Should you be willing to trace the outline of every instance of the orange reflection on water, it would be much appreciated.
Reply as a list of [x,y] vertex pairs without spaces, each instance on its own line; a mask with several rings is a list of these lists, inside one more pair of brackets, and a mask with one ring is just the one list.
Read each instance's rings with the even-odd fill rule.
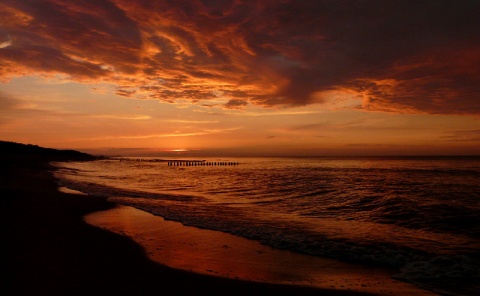
[[102,212],[93,213],[85,217],[87,223],[130,237],[143,246],[146,252],[151,259],[157,262],[174,268],[224,277],[265,282],[316,286],[321,288],[355,290],[369,292],[377,292],[381,289],[383,295],[395,295],[400,291],[418,295],[433,295],[409,284],[396,281],[390,278],[392,271],[346,263],[330,259],[308,256],[287,251],[274,249],[251,240],[220,232],[184,226],[180,223],[166,220],[131,207],[119,206],[114,209]]

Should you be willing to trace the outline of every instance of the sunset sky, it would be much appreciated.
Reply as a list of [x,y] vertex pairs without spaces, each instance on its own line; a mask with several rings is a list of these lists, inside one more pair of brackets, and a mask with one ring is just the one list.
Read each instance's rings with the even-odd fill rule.
[[191,0],[187,1],[119,0],[0,0],[0,139],[55,148],[66,148],[92,152],[124,152],[135,153],[157,151],[161,154],[173,151],[195,155],[370,155],[480,154],[480,1],[340,0],[258,0]]

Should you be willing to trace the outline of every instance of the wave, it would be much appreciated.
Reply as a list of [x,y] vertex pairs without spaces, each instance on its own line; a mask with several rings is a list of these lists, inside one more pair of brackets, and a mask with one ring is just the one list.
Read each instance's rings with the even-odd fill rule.
[[[108,197],[111,201],[130,206],[191,226],[225,232],[255,240],[269,246],[301,253],[398,269],[397,278],[433,289],[440,289],[472,295],[480,280],[480,217],[479,174],[476,169],[372,168],[360,168],[316,167],[280,167],[259,169],[245,165],[229,170],[217,168],[183,169],[162,167],[157,164],[128,166],[129,175],[115,173],[120,171],[116,162],[110,162],[107,169],[100,164],[94,169],[87,165],[80,169],[60,172],[61,185],[88,194]],[[462,284],[464,288],[455,290],[452,283]]]

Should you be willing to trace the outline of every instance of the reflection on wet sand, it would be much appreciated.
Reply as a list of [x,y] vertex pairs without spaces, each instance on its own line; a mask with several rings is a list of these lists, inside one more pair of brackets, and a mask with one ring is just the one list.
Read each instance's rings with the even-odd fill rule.
[[347,263],[329,259],[314,257],[276,249],[263,245],[258,242],[225,233],[185,226],[180,223],[172,221],[166,221],[162,218],[130,207],[120,206],[108,211],[93,213],[84,218],[90,224],[130,237],[143,246],[151,259],[162,264],[175,268],[224,277],[244,279],[254,281],[314,286],[324,288],[329,288],[377,293],[383,295],[398,295],[399,291],[412,295],[435,295],[411,285],[391,279],[392,272],[388,270]]

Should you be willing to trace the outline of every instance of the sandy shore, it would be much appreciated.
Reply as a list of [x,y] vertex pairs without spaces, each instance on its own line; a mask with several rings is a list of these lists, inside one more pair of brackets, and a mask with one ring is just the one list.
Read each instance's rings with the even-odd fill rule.
[[155,262],[175,268],[202,274],[260,282],[309,286],[324,289],[331,289],[369,293],[381,295],[436,295],[410,284],[394,280],[390,277],[396,271],[357,264],[353,264],[331,259],[315,257],[272,248],[251,240],[221,232],[185,226],[178,222],[165,220],[161,217],[130,207],[119,205],[112,209],[92,213],[84,217],[87,223],[130,237],[144,248],[148,256]]
[[[173,232],[168,237],[161,233],[136,232],[117,234],[85,223],[83,216],[91,213],[111,209],[118,210],[115,205],[103,199],[59,192],[49,167],[43,164],[46,159],[22,161],[9,159],[2,162],[0,188],[2,203],[0,218],[2,243],[1,262],[2,274],[1,295],[278,295],[362,295],[383,294],[392,287],[379,285],[374,289],[363,292],[343,289],[336,283],[329,289],[327,284],[321,288],[298,285],[272,284],[224,278],[207,274],[222,271],[206,268],[204,274],[176,269],[156,263],[149,259],[148,255],[153,258],[163,256],[170,250],[166,246],[167,240],[174,243],[179,241]],[[155,250],[145,250],[133,240],[137,234],[144,240],[162,239],[162,245],[155,244]],[[361,282],[367,278],[359,272],[360,281],[351,286],[366,284]],[[396,295],[405,295],[401,290]],[[142,219],[132,219],[144,223]],[[234,246],[231,241],[226,246]],[[296,284],[304,284],[301,280]]]

